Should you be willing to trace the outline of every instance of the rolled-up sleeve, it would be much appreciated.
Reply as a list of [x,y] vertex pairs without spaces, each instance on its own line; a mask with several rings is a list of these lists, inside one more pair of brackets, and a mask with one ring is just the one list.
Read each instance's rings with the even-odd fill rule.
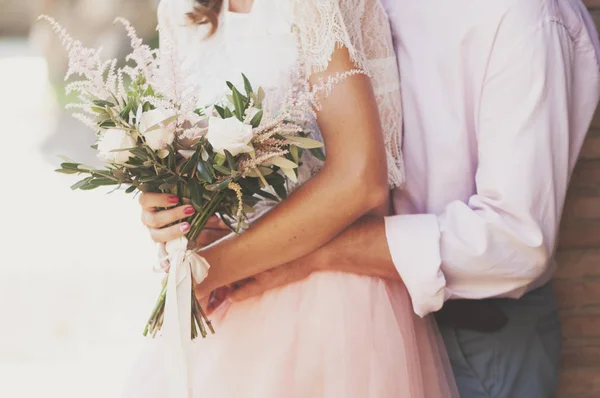
[[[478,299],[492,297],[521,297],[531,284],[548,271],[549,263],[556,246],[557,233],[570,175],[598,100],[598,62],[593,47],[583,49],[575,45],[572,37],[562,24],[548,21],[512,37],[509,33],[498,39],[486,75],[477,116],[477,167],[475,177],[475,193],[466,201],[453,201],[439,214],[399,215],[386,218],[386,233],[392,259],[412,298],[414,310],[420,317],[441,308],[445,300],[455,298]],[[590,52],[586,62],[579,63],[580,58],[585,51]],[[580,75],[585,75],[585,85]]]

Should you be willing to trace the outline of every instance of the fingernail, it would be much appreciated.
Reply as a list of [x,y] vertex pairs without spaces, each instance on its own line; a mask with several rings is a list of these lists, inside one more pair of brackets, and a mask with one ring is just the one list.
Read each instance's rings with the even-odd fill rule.
[[193,206],[186,206],[184,209],[185,214],[188,215],[194,214],[195,210]]
[[180,226],[182,232],[188,232],[190,228],[190,225],[186,223],[185,223],[181,225],[181,228]]
[[175,204],[179,203],[179,199],[178,197],[173,195],[169,197],[169,202]]

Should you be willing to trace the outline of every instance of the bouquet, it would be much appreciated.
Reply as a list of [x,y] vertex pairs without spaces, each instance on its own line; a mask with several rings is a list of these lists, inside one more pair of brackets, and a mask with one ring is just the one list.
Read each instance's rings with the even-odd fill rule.
[[[260,201],[279,201],[287,196],[287,181],[295,181],[302,151],[309,150],[316,157],[323,158],[320,142],[309,138],[305,119],[307,109],[299,98],[287,101],[279,114],[272,115],[262,106],[265,94],[262,89],[254,90],[249,80],[243,75],[244,88],[239,89],[227,81],[228,95],[221,102],[198,107],[197,94],[177,90],[178,82],[164,78],[161,68],[168,64],[175,70],[171,48],[156,50],[144,45],[126,19],[117,19],[126,29],[131,40],[132,52],[126,57],[124,65],[120,66],[117,59],[101,60],[100,50],[85,48],[81,42],[72,39],[64,29],[50,17],[42,16],[61,38],[69,56],[69,66],[65,80],[78,76],[66,86],[67,93],[77,93],[78,102],[67,106],[77,110],[76,117],[94,130],[97,138],[96,148],[98,157],[106,163],[105,168],[94,168],[65,158],[57,171],[66,174],[80,174],[86,176],[73,185],[71,189],[90,190],[105,186],[126,187],[125,192],[158,192],[176,194],[182,202],[191,203],[197,212],[189,219],[190,229],[185,238],[166,243],[168,275],[164,278],[160,295],[144,330],[144,335],[156,335],[165,320],[167,293],[177,295],[179,283],[186,278],[200,283],[207,275],[209,265],[194,252],[194,242],[211,216],[218,214],[235,233],[247,225],[248,215]],[[184,295],[191,312],[190,332],[192,339],[215,331],[190,287],[191,297]]]

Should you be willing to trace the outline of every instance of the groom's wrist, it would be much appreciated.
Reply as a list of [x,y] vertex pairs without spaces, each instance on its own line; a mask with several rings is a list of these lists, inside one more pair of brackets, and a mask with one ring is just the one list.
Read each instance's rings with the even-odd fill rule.
[[317,250],[311,254],[301,259],[302,265],[304,267],[310,272],[333,271],[331,259],[332,255],[328,245],[325,245]]

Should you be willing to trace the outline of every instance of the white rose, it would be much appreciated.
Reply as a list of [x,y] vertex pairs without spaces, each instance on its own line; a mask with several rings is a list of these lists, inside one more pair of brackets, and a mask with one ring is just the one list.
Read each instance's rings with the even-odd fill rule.
[[139,130],[145,139],[150,148],[156,151],[165,149],[167,145],[172,143],[175,136],[173,128],[169,128],[169,126],[162,126],[151,129],[155,126],[170,118],[173,115],[166,111],[158,108],[141,114],[139,124]]
[[120,164],[125,163],[131,157],[131,153],[128,151],[111,152],[111,151],[135,147],[137,142],[129,135],[127,131],[119,129],[109,129],[104,132],[97,143],[98,149],[98,158],[107,162]]
[[223,155],[225,150],[229,151],[234,156],[243,153],[251,152],[253,149],[249,144],[253,137],[252,126],[243,123],[236,118],[232,117],[227,119],[222,119],[218,117],[210,117],[209,122],[208,131],[206,137],[216,152]]

